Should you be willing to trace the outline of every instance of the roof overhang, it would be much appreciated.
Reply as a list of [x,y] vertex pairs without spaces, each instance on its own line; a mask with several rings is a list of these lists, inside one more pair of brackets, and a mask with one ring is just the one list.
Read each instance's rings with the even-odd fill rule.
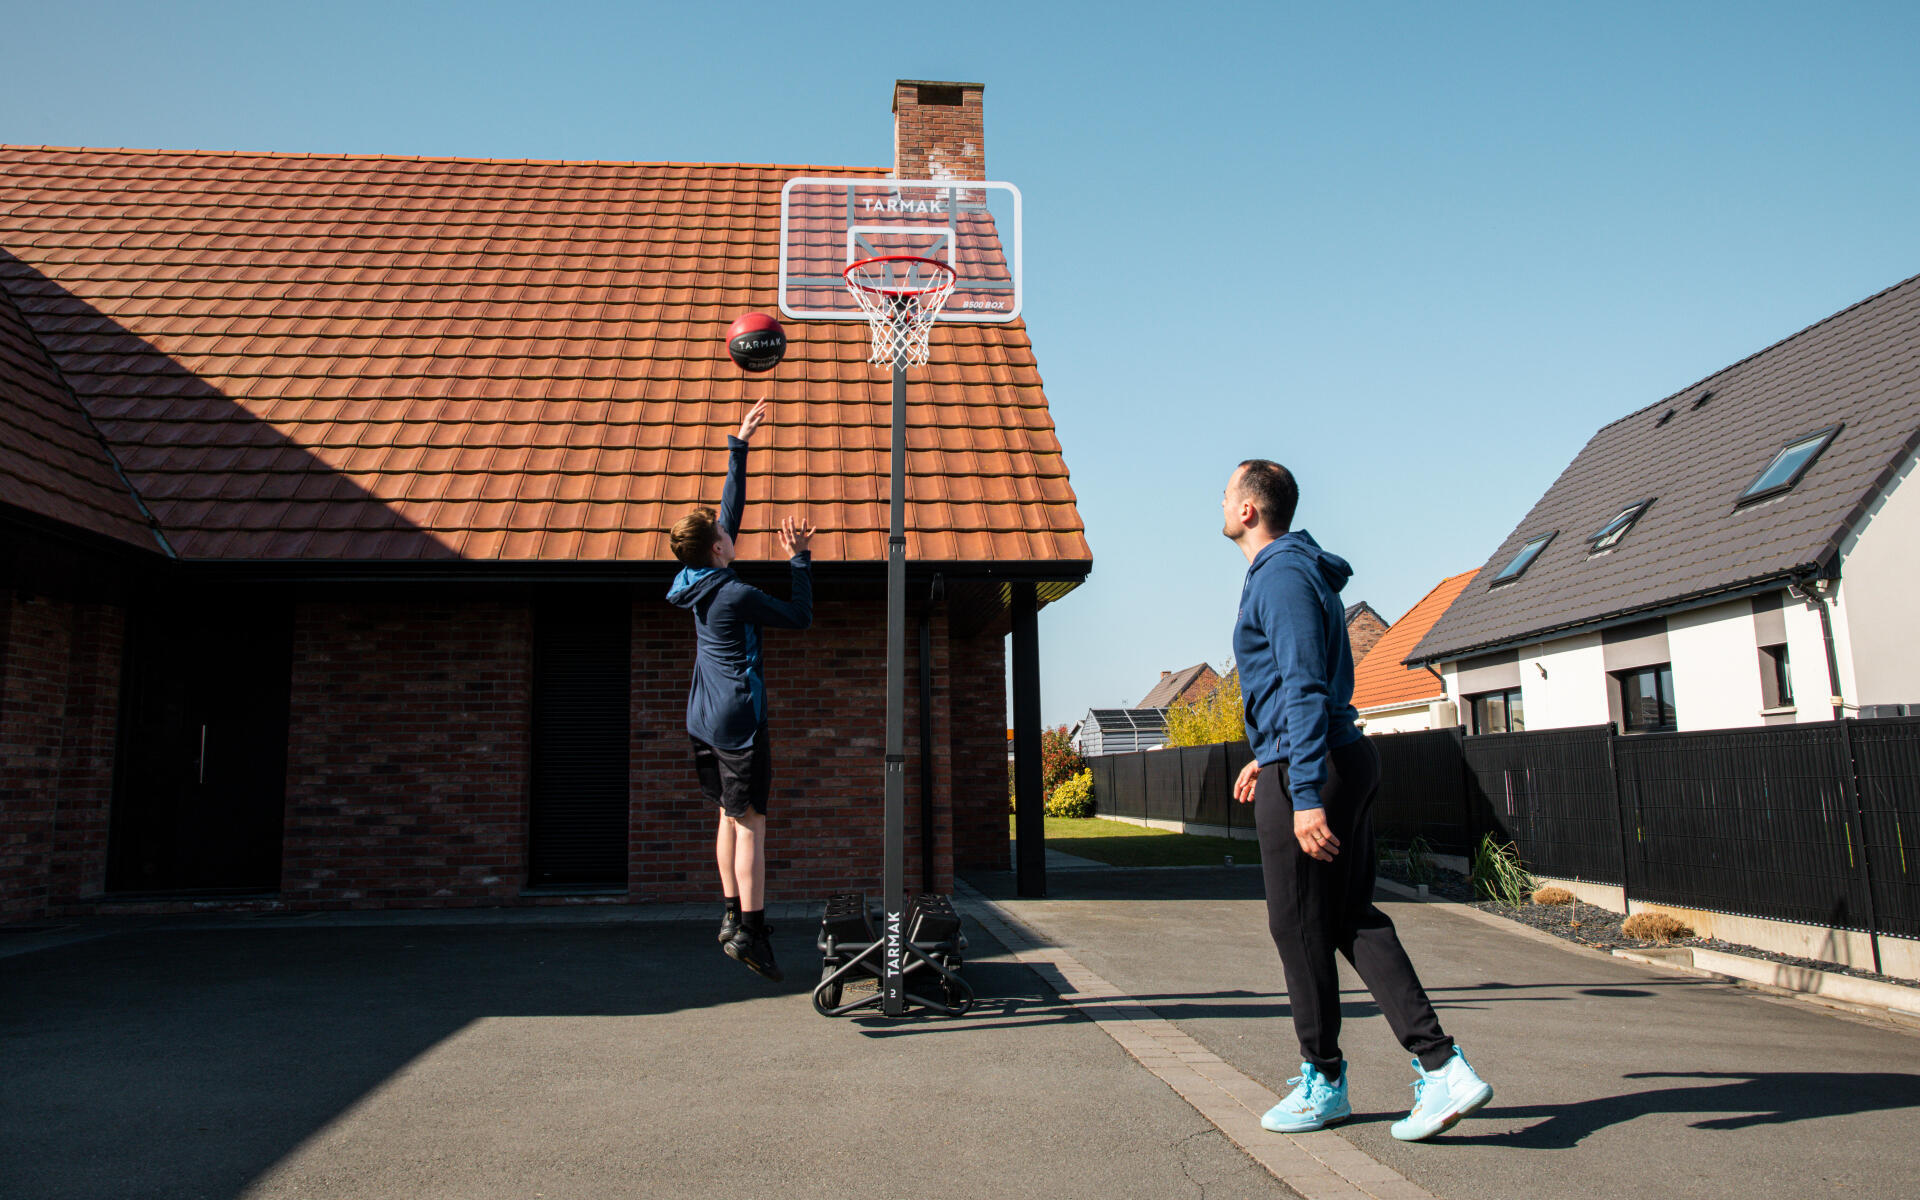
[[1810,563],[1757,577],[1732,585],[1682,597],[1656,605],[1622,610],[1597,617],[1532,631],[1508,638],[1453,647],[1423,655],[1410,655],[1402,662],[1411,667],[1422,667],[1563,638],[1583,633],[1590,633],[1719,603],[1724,603],[1778,589],[1790,582],[1809,578],[1836,577],[1817,563]]

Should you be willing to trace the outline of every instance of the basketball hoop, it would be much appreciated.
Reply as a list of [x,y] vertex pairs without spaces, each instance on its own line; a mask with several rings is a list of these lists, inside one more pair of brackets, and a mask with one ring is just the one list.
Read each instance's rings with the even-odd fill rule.
[[925,365],[928,360],[928,340],[931,327],[954,290],[958,278],[952,266],[929,258],[901,255],[887,255],[857,261],[846,267],[843,275],[848,288],[866,314],[872,334],[871,363],[897,367]]

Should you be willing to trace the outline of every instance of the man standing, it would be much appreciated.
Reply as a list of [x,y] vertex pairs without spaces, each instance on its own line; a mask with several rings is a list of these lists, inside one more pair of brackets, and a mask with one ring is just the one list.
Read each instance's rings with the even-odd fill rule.
[[704,795],[720,809],[715,853],[725,905],[719,938],[725,953],[768,979],[781,980],[764,917],[766,815],[772,768],[762,664],[762,625],[806,630],[812,618],[812,591],[808,543],[814,527],[790,517],[783,520],[778,538],[791,560],[791,600],[783,601],[740,580],[730,567],[743,517],[748,441],[767,415],[768,401],[756,403],[728,442],[729,459],[720,512],[700,506],[676,522],[669,534],[671,549],[683,566],[666,598],[694,614],[697,653],[685,721]]
[[1351,961],[1403,1046],[1414,1055],[1416,1099],[1411,1113],[1391,1127],[1399,1140],[1422,1140],[1441,1132],[1486,1103],[1493,1093],[1445,1034],[1388,917],[1373,904],[1376,859],[1370,812],[1381,773],[1378,753],[1358,729],[1352,704],[1353,665],[1338,594],[1353,572],[1345,560],[1321,549],[1308,532],[1291,530],[1299,492],[1290,471],[1275,462],[1257,459],[1241,462],[1229,479],[1223,499],[1224,532],[1250,561],[1232,641],[1243,693],[1246,730],[1254,757],[1234,784],[1238,801],[1254,803],[1271,934],[1280,956],[1303,1063],[1293,1091],[1261,1119],[1270,1131],[1296,1133],[1319,1129],[1350,1117],[1347,1070],[1339,1046],[1340,1006],[1336,951]]

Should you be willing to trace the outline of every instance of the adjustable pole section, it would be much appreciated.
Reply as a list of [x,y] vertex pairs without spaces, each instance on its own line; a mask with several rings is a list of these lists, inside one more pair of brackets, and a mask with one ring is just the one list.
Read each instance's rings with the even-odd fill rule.
[[905,967],[904,892],[904,785],[905,563],[904,502],[906,467],[905,349],[893,363],[890,516],[887,581],[888,617],[884,805],[883,936],[884,945],[882,1012],[892,1017],[904,1014],[906,1007],[903,976]]

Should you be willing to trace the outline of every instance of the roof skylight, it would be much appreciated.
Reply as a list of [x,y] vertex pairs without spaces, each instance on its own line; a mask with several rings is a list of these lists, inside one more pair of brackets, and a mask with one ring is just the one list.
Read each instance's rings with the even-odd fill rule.
[[1591,552],[1597,553],[1613,548],[1654,501],[1652,497],[1629,505],[1622,509],[1602,528],[1587,538]]
[[1738,502],[1742,504],[1776,495],[1792,489],[1843,426],[1836,425],[1826,429],[1794,440],[1781,449],[1741,495]]
[[1508,563],[1490,582],[1489,588],[1513,581],[1523,574],[1556,535],[1557,530],[1529,539]]

